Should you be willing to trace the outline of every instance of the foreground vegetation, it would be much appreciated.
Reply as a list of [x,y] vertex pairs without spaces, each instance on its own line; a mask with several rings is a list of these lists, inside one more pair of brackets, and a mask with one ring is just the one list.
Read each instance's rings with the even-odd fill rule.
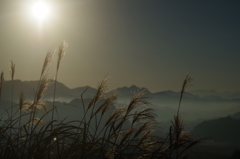
[[[110,159],[117,158],[160,158],[164,159],[179,158],[186,158],[188,150],[193,146],[199,143],[199,139],[193,140],[191,136],[191,132],[184,131],[184,124],[180,114],[180,107],[183,94],[186,88],[192,79],[189,74],[187,74],[182,85],[181,94],[178,107],[178,110],[173,118],[172,125],[169,129],[169,132],[163,140],[157,137],[158,129],[154,111],[150,106],[149,98],[144,95],[144,90],[136,92],[127,106],[123,106],[116,109],[110,113],[111,115],[104,120],[105,116],[115,104],[119,96],[118,92],[113,92],[107,95],[108,80],[104,79],[99,84],[96,93],[88,104],[84,102],[83,97],[86,90],[81,94],[81,103],[78,104],[83,108],[84,116],[79,116],[79,120],[67,122],[57,120],[58,111],[55,102],[55,95],[57,91],[56,85],[59,68],[67,48],[66,41],[60,45],[58,52],[56,72],[54,81],[48,78],[48,69],[54,58],[55,51],[51,50],[46,55],[40,75],[39,82],[35,92],[33,101],[25,101],[24,91],[19,92],[19,99],[17,112],[12,98],[11,106],[0,105],[6,111],[1,114],[7,114],[8,118],[0,121],[0,158],[32,158],[36,159],[51,158],[106,158]],[[42,99],[50,84],[54,84],[54,93],[52,101],[52,105],[47,105]],[[14,81],[15,65],[11,61],[10,69],[11,80]],[[0,98],[3,84],[4,84],[4,75],[2,71],[0,81]],[[12,90],[12,97],[14,92]],[[14,87],[12,82],[12,88]]]

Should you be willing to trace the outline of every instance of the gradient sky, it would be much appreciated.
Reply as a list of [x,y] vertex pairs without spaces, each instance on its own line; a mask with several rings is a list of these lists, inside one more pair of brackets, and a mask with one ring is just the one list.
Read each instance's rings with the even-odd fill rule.
[[[130,86],[134,84],[140,87],[145,87],[153,92],[167,90],[179,91],[185,74],[189,71],[194,79],[193,86],[188,90],[207,89],[214,89],[218,91],[240,91],[240,0],[175,0],[171,1],[167,0],[97,0],[47,0],[52,6],[52,15],[40,26],[29,14],[29,5],[35,0],[0,0],[0,70],[4,71],[6,80],[10,79],[8,66],[11,59],[16,65],[15,79],[28,80],[38,80],[44,58],[48,50],[52,47],[56,48],[65,39],[69,45],[66,55],[61,63],[58,80],[71,88],[88,85],[95,87],[106,75],[110,75],[111,89],[124,86]],[[56,67],[54,63],[53,69]]]

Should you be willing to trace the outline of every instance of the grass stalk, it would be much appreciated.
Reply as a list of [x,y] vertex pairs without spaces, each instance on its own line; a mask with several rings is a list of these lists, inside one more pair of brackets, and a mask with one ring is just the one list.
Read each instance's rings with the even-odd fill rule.
[[0,108],[1,106],[1,101],[2,89],[4,81],[4,74],[5,73],[1,72],[0,79]]
[[57,62],[56,75],[55,73],[54,87],[53,98],[52,115],[52,121],[54,118],[54,113],[56,109],[55,104],[56,88],[58,73],[60,66],[60,64],[62,60],[65,55],[68,45],[65,41],[59,46],[58,57]]
[[[15,64],[13,64],[12,60],[10,63],[10,68],[11,82],[12,86],[11,84],[11,107],[13,107],[13,83],[15,72]],[[12,118],[12,112],[13,114],[12,110],[14,109],[11,109],[11,114],[10,114]]]

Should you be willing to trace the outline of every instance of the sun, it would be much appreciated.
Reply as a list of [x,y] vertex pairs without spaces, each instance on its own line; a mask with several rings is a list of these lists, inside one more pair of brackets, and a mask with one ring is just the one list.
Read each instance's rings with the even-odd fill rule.
[[50,17],[51,12],[51,8],[50,4],[43,0],[39,0],[37,1],[31,5],[30,9],[30,13],[33,18],[40,22],[42,22],[48,18]]

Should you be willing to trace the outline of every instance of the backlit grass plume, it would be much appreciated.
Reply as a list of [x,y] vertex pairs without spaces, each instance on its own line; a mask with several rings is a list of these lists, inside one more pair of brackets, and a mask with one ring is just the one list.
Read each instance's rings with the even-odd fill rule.
[[53,61],[53,56],[55,51],[52,49],[50,50],[49,50],[45,57],[45,58],[42,69],[41,73],[41,77],[42,76],[49,66]]
[[101,82],[100,82],[97,90],[94,96],[89,104],[87,109],[89,110],[92,106],[93,106],[102,98],[103,98],[106,92],[108,85],[108,78],[103,79]]
[[58,55],[57,64],[57,72],[59,70],[60,64],[62,60],[65,55],[68,45],[66,41],[63,41],[59,47]]
[[33,101],[30,101],[23,103],[23,105],[22,105],[20,110],[22,111],[26,110],[24,111],[34,111],[34,109],[42,111],[44,114],[48,112],[48,107],[46,103],[42,101],[37,101],[39,102],[35,103]]
[[39,82],[38,88],[36,94],[36,101],[39,101],[46,93],[46,91],[51,84],[51,80],[49,79],[48,78],[48,74],[47,73],[43,74],[43,75]]
[[15,79],[14,78],[15,72],[15,64],[13,64],[12,60],[9,65],[10,74],[11,76],[11,80]]

